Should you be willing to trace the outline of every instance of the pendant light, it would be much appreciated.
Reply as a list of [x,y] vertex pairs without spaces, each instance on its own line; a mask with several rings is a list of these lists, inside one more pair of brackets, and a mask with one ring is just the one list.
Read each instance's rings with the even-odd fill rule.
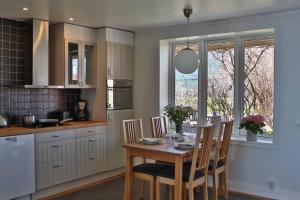
[[[187,42],[186,40],[187,46],[187,47],[181,50],[175,57],[175,66],[178,71],[184,74],[188,74],[192,73],[197,69],[199,61],[199,57],[196,52],[189,47],[189,39],[187,35]],[[188,8],[185,8],[183,11],[184,15],[187,19],[187,24],[189,24],[189,19],[192,13],[192,9]]]

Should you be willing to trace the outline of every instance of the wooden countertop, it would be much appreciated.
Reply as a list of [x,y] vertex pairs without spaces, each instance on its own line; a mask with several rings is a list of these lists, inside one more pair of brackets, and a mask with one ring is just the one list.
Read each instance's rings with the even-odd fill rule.
[[23,135],[23,134],[40,133],[54,131],[70,129],[81,128],[95,126],[106,126],[108,122],[104,121],[69,121],[71,122],[66,122],[65,125],[60,126],[56,127],[35,128],[30,128],[18,126],[15,126],[13,125],[7,128],[1,128],[0,131],[0,137],[10,136]]

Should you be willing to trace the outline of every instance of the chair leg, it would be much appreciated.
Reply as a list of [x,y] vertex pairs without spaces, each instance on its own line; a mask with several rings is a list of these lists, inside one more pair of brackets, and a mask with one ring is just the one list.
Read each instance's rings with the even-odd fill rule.
[[189,188],[188,190],[189,200],[194,200],[194,197],[193,188]]
[[140,195],[140,199],[144,199],[144,194],[145,182],[143,179],[141,182]]
[[160,200],[160,184],[159,180],[156,179],[156,200]]
[[227,175],[225,170],[221,175],[223,189],[222,187],[223,193],[224,200],[225,198],[227,200],[228,198],[228,194],[227,179]]
[[184,186],[183,188],[183,200],[186,200],[187,194],[187,190]]
[[173,186],[169,185],[168,188],[168,196],[169,200],[173,200],[174,192]]
[[215,173],[212,177],[213,179],[213,198],[214,200],[218,200],[218,191],[217,188],[218,190],[218,185],[217,180],[218,182],[217,177]]
[[154,200],[155,198],[155,192],[156,194],[155,190],[156,192],[155,183],[156,183],[153,178],[150,182],[150,187],[149,191],[150,195],[150,199],[148,200]]
[[207,176],[205,181],[206,182],[204,182],[202,187],[203,189],[203,200],[208,200],[208,191],[207,180]]

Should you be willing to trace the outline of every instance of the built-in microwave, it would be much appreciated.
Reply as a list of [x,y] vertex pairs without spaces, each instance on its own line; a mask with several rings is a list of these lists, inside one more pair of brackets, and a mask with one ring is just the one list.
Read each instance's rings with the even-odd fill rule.
[[114,79],[108,79],[107,82],[107,110],[115,110],[128,109],[132,109],[133,105],[133,85],[132,80]]

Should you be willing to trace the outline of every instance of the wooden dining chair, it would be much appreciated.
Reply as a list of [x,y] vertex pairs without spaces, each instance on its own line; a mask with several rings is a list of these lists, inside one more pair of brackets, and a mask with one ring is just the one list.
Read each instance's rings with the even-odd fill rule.
[[163,138],[165,134],[167,134],[168,129],[167,124],[167,117],[165,116],[161,116],[157,117],[152,117],[151,119],[151,123],[152,133],[153,137],[158,138]]
[[[188,194],[189,200],[194,200],[194,188],[199,187],[197,186],[202,186],[203,190],[203,199],[208,200],[207,179],[208,165],[209,161],[209,157],[212,146],[212,126],[206,126],[198,128],[196,137],[195,146],[193,150],[192,161],[190,164],[184,164],[182,173],[184,174],[182,178],[183,182],[183,193],[185,194],[186,190],[188,190]],[[156,182],[156,200],[160,200],[160,184],[165,184],[175,186],[175,168],[176,167],[172,166],[168,169],[164,170],[157,173]],[[202,134],[204,136],[201,138]]]
[[[154,200],[155,194],[155,183],[156,173],[169,167],[165,164],[155,163],[146,163],[146,159],[142,159],[142,164],[135,165],[133,168],[133,176],[138,179],[142,180],[142,182],[140,192],[140,199],[144,199],[144,195],[145,181],[148,181],[150,184],[150,200]],[[125,143],[130,144],[136,144],[139,142],[139,138],[143,138],[143,131],[142,120],[140,119],[131,119],[129,120],[123,120],[123,125],[124,137]]]
[[[208,173],[213,179],[213,198],[214,200],[218,200],[218,195],[222,195],[225,199],[229,199],[228,198],[227,175],[226,174],[227,161],[229,150],[230,145],[233,126],[233,121],[227,121],[223,122],[220,122],[217,141],[215,146],[214,153],[214,158],[210,160],[208,169]],[[220,184],[217,183],[218,179]],[[219,186],[219,191],[218,189]]]

